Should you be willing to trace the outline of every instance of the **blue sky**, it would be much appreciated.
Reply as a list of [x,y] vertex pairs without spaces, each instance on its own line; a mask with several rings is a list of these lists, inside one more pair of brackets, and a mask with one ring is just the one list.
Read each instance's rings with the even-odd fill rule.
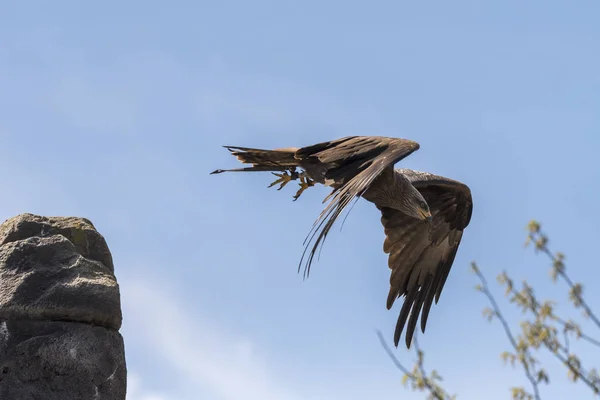
[[[385,309],[389,277],[378,210],[366,201],[357,203],[341,231],[334,228],[307,282],[296,271],[304,238],[321,209],[328,188],[311,188],[296,202],[291,201],[296,188],[268,189],[270,174],[208,175],[214,169],[238,166],[221,144],[266,148],[300,146],[349,135],[401,136],[418,141],[422,148],[401,163],[402,167],[425,170],[463,181],[472,188],[475,210],[439,304],[430,313],[427,334],[419,338],[429,365],[444,375],[447,389],[465,399],[508,399],[507,386],[525,384],[520,373],[502,365],[499,354],[509,346],[497,324],[490,324],[481,317],[485,299],[472,289],[476,282],[468,267],[475,259],[490,281],[504,269],[517,280],[536,277],[540,294],[565,303],[564,288],[547,282],[547,262],[523,247],[527,221],[538,218],[551,237],[552,249],[564,251],[573,278],[589,284],[599,279],[595,248],[600,233],[599,192],[600,70],[600,5],[596,2],[491,2],[457,1],[428,5],[415,2],[299,1],[53,2],[8,0],[0,12],[0,100],[0,220],[22,212],[89,217],[109,242],[121,286],[130,393],[127,400],[281,400],[424,398],[403,389],[399,377],[373,332],[380,328],[391,342],[400,302],[391,312]],[[550,368],[553,389],[542,389],[546,399],[589,398],[586,392],[567,382],[562,371]],[[410,366],[415,355],[400,347],[397,357]],[[600,296],[589,289],[590,302],[600,304]],[[512,320],[520,315],[502,302]]]

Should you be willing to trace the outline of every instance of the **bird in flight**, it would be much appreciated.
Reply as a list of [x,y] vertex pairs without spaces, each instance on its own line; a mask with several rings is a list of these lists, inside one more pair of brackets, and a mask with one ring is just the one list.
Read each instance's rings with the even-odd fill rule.
[[372,203],[380,210],[385,236],[383,250],[388,256],[388,265],[391,271],[389,292],[386,306],[389,311],[397,298],[405,296],[395,329],[394,342],[396,348],[407,321],[405,343],[410,348],[419,315],[421,312],[421,332],[425,332],[427,320],[433,301],[437,304],[457,252],[464,230],[470,222],[472,211],[472,199],[469,187],[461,182],[424,172],[407,169],[394,169],[394,165],[418,149],[419,143],[407,139],[375,136],[352,136],[300,148],[285,148],[270,150],[230,146],[223,146],[248,167],[224,170],[215,170],[211,174],[233,171],[271,171],[277,178],[269,187],[279,184],[278,191],[293,180],[299,180],[299,189],[294,197],[296,201],[306,189],[317,183],[334,188],[323,202],[329,201],[315,222],[305,241],[305,248],[299,266],[305,261],[304,276],[308,276],[315,253],[336,220],[353,199],[363,198]]

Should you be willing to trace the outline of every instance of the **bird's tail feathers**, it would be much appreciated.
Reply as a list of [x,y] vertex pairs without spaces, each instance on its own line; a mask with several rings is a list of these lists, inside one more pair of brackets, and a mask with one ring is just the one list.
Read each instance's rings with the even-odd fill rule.
[[218,169],[210,173],[213,174],[227,172],[260,171],[283,171],[288,170],[292,167],[298,166],[298,161],[294,156],[297,149],[293,148],[269,150],[229,146],[223,146],[227,149],[241,162],[245,164],[253,164],[249,167],[232,169]]

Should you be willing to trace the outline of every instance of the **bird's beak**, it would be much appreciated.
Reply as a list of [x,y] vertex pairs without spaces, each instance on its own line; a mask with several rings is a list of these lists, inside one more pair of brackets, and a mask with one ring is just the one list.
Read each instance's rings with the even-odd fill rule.
[[427,212],[421,211],[422,219],[425,220],[430,223],[432,221],[432,217],[430,212]]

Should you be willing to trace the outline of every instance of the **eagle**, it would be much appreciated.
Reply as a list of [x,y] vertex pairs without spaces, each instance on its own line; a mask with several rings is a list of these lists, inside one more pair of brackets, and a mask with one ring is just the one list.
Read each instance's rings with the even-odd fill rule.
[[294,202],[308,188],[318,183],[333,189],[323,201],[326,205],[316,220],[304,243],[305,247],[298,268],[304,263],[304,277],[308,277],[313,258],[334,223],[351,202],[361,197],[374,204],[380,210],[385,236],[383,250],[388,256],[388,264],[391,274],[386,306],[390,310],[397,298],[404,297],[394,333],[394,344],[396,348],[406,325],[405,344],[410,349],[420,312],[420,329],[424,334],[432,302],[437,304],[453,263],[465,229],[470,222],[473,206],[470,188],[464,183],[441,176],[409,169],[394,169],[394,165],[420,148],[418,143],[409,139],[377,136],[350,136],[300,148],[282,148],[270,150],[243,147],[223,146],[240,161],[251,166],[227,170],[217,169],[210,174],[232,171],[269,171],[278,177],[269,187],[279,184],[278,191],[292,180],[299,180],[299,189],[294,197]]

